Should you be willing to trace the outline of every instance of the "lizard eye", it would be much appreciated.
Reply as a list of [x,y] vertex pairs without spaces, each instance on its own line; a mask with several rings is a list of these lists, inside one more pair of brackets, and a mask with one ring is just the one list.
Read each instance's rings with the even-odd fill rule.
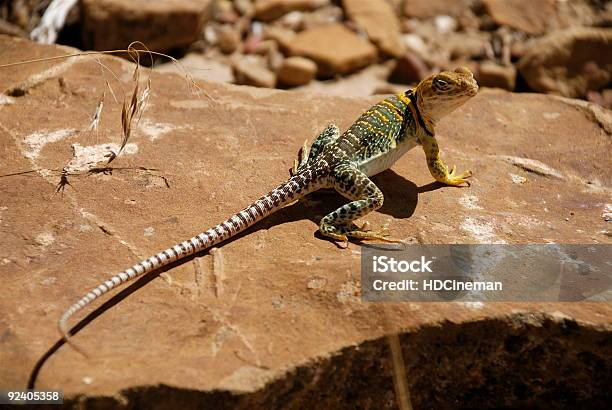
[[435,78],[434,81],[434,85],[441,88],[447,86],[448,83],[446,81],[439,78]]

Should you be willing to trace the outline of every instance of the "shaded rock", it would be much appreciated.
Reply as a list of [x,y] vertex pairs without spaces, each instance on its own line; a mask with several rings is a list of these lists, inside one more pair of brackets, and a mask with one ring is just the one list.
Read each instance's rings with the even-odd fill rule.
[[155,67],[155,71],[162,73],[174,73],[180,76],[185,76],[185,70],[195,79],[203,80],[213,82],[221,82],[230,83],[234,82],[234,78],[232,68],[230,65],[220,62],[218,58],[208,58],[196,53],[190,53],[179,60],[181,66],[171,62]]
[[597,24],[602,18],[596,10],[594,5],[587,0],[564,1],[548,0],[483,0],[484,9],[498,25],[505,25],[529,34],[538,35],[548,31],[576,26]]
[[515,89],[517,70],[513,65],[503,66],[490,61],[486,61],[480,64],[476,76],[479,85],[486,87],[491,87],[500,88],[511,91]]
[[21,27],[19,25],[13,24],[0,18],[0,34],[2,34],[26,38],[28,37],[28,33]]
[[333,24],[304,31],[298,34],[293,38],[288,47],[290,54],[308,57],[317,63],[320,75],[329,76],[336,74],[345,74],[353,72],[375,61],[377,55],[375,47],[367,41],[360,38],[354,33],[340,24]]
[[584,96],[588,90],[597,90],[607,85],[612,79],[612,29],[584,28],[576,28],[551,33],[543,37],[532,45],[525,53],[517,65],[521,74],[531,88],[540,92],[550,92],[569,97],[577,97]]
[[413,84],[418,82],[428,76],[430,72],[428,67],[418,55],[407,50],[400,58],[396,59],[396,63],[394,68],[390,75],[389,80],[394,83]]
[[[93,355],[87,361],[65,344],[44,363],[36,380],[37,389],[63,389],[65,408],[222,408],[265,409],[291,406],[309,408],[395,408],[392,365],[387,336],[400,335],[413,408],[563,408],[578,402],[588,408],[605,408],[609,400],[610,341],[612,310],[611,303],[367,303],[360,300],[359,245],[343,250],[316,235],[319,217],[347,200],[322,193],[321,204],[288,206],[212,253],[205,252],[113,294],[112,307],[97,310],[110,296],[76,317],[72,324],[95,310],[96,320],[86,320],[73,340]],[[198,86],[214,99],[194,96],[178,85],[177,76],[153,73],[151,100],[129,142],[139,149],[115,159],[113,172],[71,176],[63,196],[53,194],[60,175],[55,171],[73,158],[73,143],[85,147],[121,142],[121,106],[108,98],[99,133],[86,131],[105,84],[98,64],[90,58],[48,62],[1,69],[0,90],[14,89],[21,84],[37,84],[10,104],[0,104],[0,250],[0,274],[5,280],[0,291],[1,361],[0,386],[25,386],[33,366],[58,339],[55,323],[62,311],[92,286],[141,259],[213,225],[285,180],[299,147],[333,121],[343,131],[378,98],[351,98],[259,89],[199,81]],[[612,243],[606,220],[612,177],[602,155],[611,138],[587,110],[591,104],[548,95],[516,94],[496,90],[482,92],[436,126],[444,160],[475,172],[471,189],[454,189],[433,184],[420,147],[409,152],[388,171],[372,178],[385,194],[385,205],[366,219],[375,227],[392,219],[392,235],[426,244],[492,242]],[[46,47],[1,36],[2,63],[75,52],[63,47]],[[538,174],[533,166],[521,168],[499,156],[536,160],[568,177],[562,180]],[[102,63],[119,73],[132,73],[134,66],[120,59],[101,56]],[[514,175],[527,179],[523,184],[513,183]],[[123,86],[130,87],[130,75],[123,75]]]
[[187,46],[199,38],[204,23],[210,16],[211,0],[183,0],[161,1],[137,0],[83,0],[82,5],[82,40],[86,48],[97,50],[125,49],[132,41],[142,41],[150,50],[164,51]]
[[274,73],[268,69],[265,58],[257,55],[247,55],[235,58],[232,64],[237,84],[246,85],[251,85],[257,87],[273,88],[276,84],[276,77]]
[[355,22],[358,26],[366,32],[369,38],[383,53],[394,57],[398,57],[402,55],[404,49],[400,35],[400,22],[391,4],[386,1],[343,0],[343,4],[345,12],[348,18]]
[[255,18],[264,21],[270,21],[278,18],[292,11],[311,11],[329,4],[329,0],[256,0],[255,5]]
[[612,109],[612,89],[605,89],[601,92],[593,91],[589,91],[587,94],[587,100],[595,103],[604,107],[608,109]]
[[487,46],[488,46],[490,37],[488,33],[476,32],[466,33],[456,32],[444,35],[436,36],[435,37],[434,41],[438,48],[446,48],[450,54],[450,59],[479,59],[485,56]]
[[461,14],[463,10],[467,7],[469,0],[404,0],[403,5],[403,12],[405,16],[419,18],[427,18],[434,17],[438,15],[444,15],[455,16]]
[[253,51],[255,53],[261,55],[265,57],[267,61],[267,65],[270,69],[274,71],[278,70],[281,66],[284,59],[283,54],[279,51],[279,47],[277,42],[273,40],[265,40],[258,42]]
[[[486,48],[489,42],[491,35],[490,33],[474,31],[462,32],[440,32],[435,23],[435,19],[426,20],[422,21],[413,19],[411,23],[411,34],[403,34],[402,38],[409,49],[418,53],[421,58],[431,66],[441,66],[450,60],[455,59],[482,59],[486,52]],[[406,44],[409,40],[412,44]]]
[[277,74],[278,79],[281,84],[292,86],[298,86],[307,84],[315,77],[317,70],[317,66],[315,62],[309,59],[302,57],[291,57],[284,59]]
[[541,34],[545,32],[549,24],[550,19],[554,17],[556,13],[555,0],[540,0],[536,1],[526,0],[483,0],[483,4],[487,12],[498,25],[507,25],[518,30],[531,34]]

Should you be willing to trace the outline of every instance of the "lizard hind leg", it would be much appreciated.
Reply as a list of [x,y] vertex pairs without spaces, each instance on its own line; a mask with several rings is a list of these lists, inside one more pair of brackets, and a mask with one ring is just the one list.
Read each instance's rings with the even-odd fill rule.
[[384,228],[378,231],[372,231],[369,223],[365,222],[361,228],[357,226],[354,221],[380,208],[384,200],[384,196],[378,187],[362,172],[352,165],[339,165],[334,172],[335,183],[334,188],[340,193],[353,201],[346,204],[327,215],[321,220],[319,230],[324,235],[338,241],[348,242],[348,238],[354,238],[360,240],[379,240],[387,242],[398,242],[400,241],[388,238],[388,230]]
[[339,137],[340,133],[339,128],[334,124],[330,124],[319,134],[310,147],[309,148],[306,140],[298,152],[298,157],[294,162],[294,166],[290,171],[291,176],[295,175],[301,171],[319,155],[327,145],[335,141]]

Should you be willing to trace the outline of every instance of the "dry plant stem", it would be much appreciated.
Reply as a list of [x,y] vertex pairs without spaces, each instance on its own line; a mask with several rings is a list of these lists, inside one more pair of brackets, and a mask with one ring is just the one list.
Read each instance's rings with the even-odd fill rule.
[[405,370],[405,364],[402,353],[399,337],[397,334],[387,336],[387,338],[391,353],[393,368],[393,381],[398,407],[402,410],[412,410],[409,392]]
[[95,55],[105,55],[138,53],[145,52],[152,56],[154,55],[166,58],[181,68],[185,76],[190,91],[198,95],[202,93],[208,98],[213,101],[216,102],[214,98],[200,88],[195,82],[192,76],[184,65],[175,58],[166,54],[146,49],[147,50],[139,50],[132,47],[135,43],[143,44],[139,42],[134,42],[129,45],[127,49],[123,49],[100,51],[89,51],[72,54],[68,54],[56,56],[4,64],[0,65],[0,68],[9,67],[40,62],[77,57],[81,57]]

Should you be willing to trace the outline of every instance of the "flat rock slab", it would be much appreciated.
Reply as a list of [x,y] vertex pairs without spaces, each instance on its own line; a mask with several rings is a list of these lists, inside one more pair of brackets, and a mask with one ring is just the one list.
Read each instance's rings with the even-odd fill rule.
[[[338,195],[321,193],[308,201],[285,208],[231,242],[141,281],[118,297],[73,338],[91,357],[87,360],[65,345],[45,361],[36,380],[37,389],[63,389],[67,406],[114,408],[118,406],[265,408],[321,406],[331,408],[395,408],[391,361],[385,336],[399,332],[414,408],[445,407],[458,403],[475,406],[542,404],[551,393],[565,402],[601,404],[609,385],[611,308],[609,303],[367,303],[360,301],[360,248],[355,244],[345,251],[316,235],[318,219],[344,201]],[[367,100],[197,82],[208,96],[191,94],[182,75],[153,74],[150,101],[124,152],[112,164],[112,171],[69,176],[63,193],[54,193],[63,167],[104,154],[121,142],[120,108],[107,93],[98,131],[87,131],[107,79],[119,96],[121,87],[89,56],[0,69],[0,211],[0,387],[24,388],[33,367],[58,339],[56,322],[61,313],[91,287],[142,258],[210,227],[284,180],[300,145],[333,121],[344,129],[378,97]],[[394,236],[421,243],[544,243],[611,243],[610,226],[603,216],[610,202],[612,178],[606,158],[611,158],[610,113],[558,97],[484,91],[439,124],[438,132],[445,160],[475,172],[471,189],[449,188],[433,183],[420,148],[410,152],[391,169],[374,178],[385,194],[385,207],[367,218],[375,227],[389,222]],[[66,53],[67,49],[0,37],[0,64]],[[133,65],[122,60],[105,56],[102,60],[130,90]]]
[[204,23],[209,17],[211,5],[211,0],[158,0],[154,1],[142,0],[83,0],[81,9],[83,26],[82,33],[83,44],[89,49],[101,50],[124,49],[133,41],[139,41],[147,45],[151,50],[164,51],[185,47],[197,40],[201,34]]
[[307,57],[317,62],[319,74],[323,76],[332,76],[336,74],[348,74],[368,65],[376,60],[376,48],[368,41],[361,38],[341,24],[330,24],[303,31],[292,38],[288,45],[289,54]]

